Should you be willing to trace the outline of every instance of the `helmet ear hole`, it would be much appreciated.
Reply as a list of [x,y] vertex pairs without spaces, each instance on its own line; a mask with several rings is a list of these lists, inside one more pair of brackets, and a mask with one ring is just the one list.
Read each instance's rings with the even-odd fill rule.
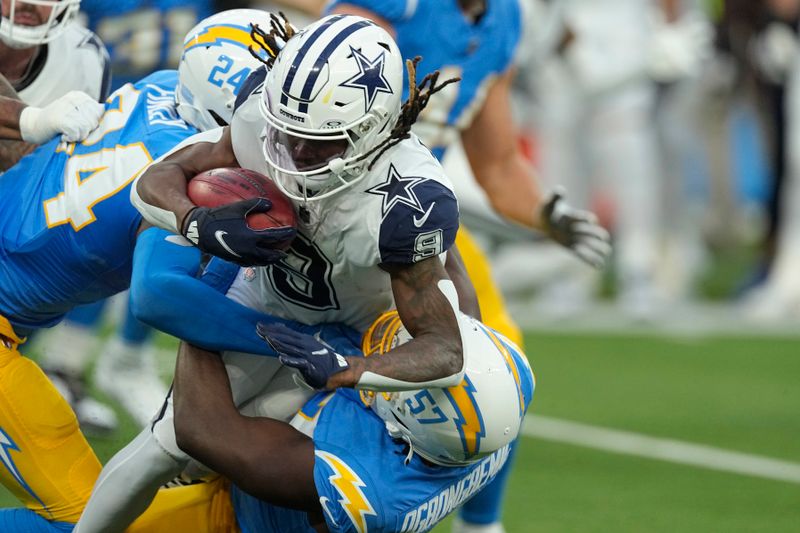
[[227,121],[217,114],[214,110],[210,109],[207,110],[207,111],[217,124],[221,127],[228,126],[229,124]]

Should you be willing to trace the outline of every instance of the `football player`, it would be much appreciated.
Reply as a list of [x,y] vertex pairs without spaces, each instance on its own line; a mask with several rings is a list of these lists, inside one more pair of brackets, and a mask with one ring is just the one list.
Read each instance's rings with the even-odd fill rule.
[[[238,263],[267,265],[263,268],[244,268],[230,275],[224,286],[229,296],[263,313],[308,324],[341,322],[363,332],[377,316],[395,306],[414,339],[381,358],[367,359],[355,386],[384,390],[414,381],[414,387],[458,385],[463,359],[457,320],[445,296],[456,291],[440,259],[452,245],[458,225],[458,208],[450,184],[437,160],[409,129],[431,94],[442,88],[436,73],[425,77],[400,108],[404,64],[393,40],[383,29],[361,17],[337,15],[322,19],[298,33],[276,19],[271,32],[256,32],[270,56],[268,69],[262,69],[243,91],[231,126],[198,135],[149,168],[138,181],[132,199],[150,220],[193,241],[200,249]],[[175,444],[172,397],[156,419],[133,443],[117,454],[101,476],[76,532],[121,531],[147,506],[161,484],[181,472],[189,458]],[[299,211],[297,235],[285,255],[247,226],[241,202],[212,209],[195,206],[186,195],[187,181],[204,170],[221,167],[246,167],[270,176]],[[244,404],[268,384],[250,370],[251,366],[275,364],[268,359],[239,354],[225,354],[237,405]],[[414,81],[416,63],[407,63]],[[141,284],[134,280],[134,300]]]
[[[438,69],[445,75],[459,75],[463,81],[436,94],[414,130],[440,160],[450,145],[460,139],[476,180],[486,193],[493,208],[506,219],[529,228],[541,230],[594,266],[601,266],[609,252],[608,235],[597,223],[593,214],[569,208],[561,194],[544,196],[517,142],[510,102],[510,87],[514,75],[513,60],[522,32],[522,14],[518,0],[449,0],[435,4],[405,0],[332,0],[326,8],[332,13],[348,13],[371,18],[395,36],[404,58],[423,56],[425,69]],[[521,345],[521,335],[492,280],[488,262],[469,234],[462,228],[458,235],[458,245],[477,290],[484,321]]]
[[[157,371],[155,351],[151,346],[152,329],[141,324],[131,313],[129,302],[125,307],[125,314],[113,335],[101,342],[101,333],[108,302],[103,301],[87,306],[83,306],[68,314],[61,324],[36,339],[36,347],[42,355],[41,362],[47,365],[46,371],[55,370],[70,383],[81,384],[92,354],[99,353],[93,376],[95,386],[117,401],[141,428],[146,424],[166,393],[166,388]],[[86,16],[87,26],[98,34],[108,48],[113,75],[112,84],[113,91],[127,83],[132,83],[157,70],[176,68],[183,51],[183,40],[188,31],[202,19],[212,13],[209,0],[153,0],[146,2],[135,0],[104,1],[100,0],[82,0],[80,13]],[[113,428],[98,425],[96,417],[81,419],[81,409],[76,409],[84,429],[104,432]],[[120,300],[127,299],[127,295],[119,295]]]
[[[541,230],[595,267],[601,267],[610,251],[608,233],[598,225],[594,214],[571,208],[559,193],[544,196],[518,143],[510,104],[510,89],[514,74],[513,61],[521,36],[523,18],[518,0],[451,0],[435,3],[406,0],[333,0],[327,5],[330,13],[350,13],[371,18],[395,35],[404,58],[423,56],[425,68],[439,69],[443,74],[460,76],[462,81],[433,96],[415,131],[438,158],[442,158],[450,145],[459,138],[476,180],[486,194],[492,207],[506,219],[529,228]],[[506,309],[504,301],[492,278],[488,260],[466,230],[461,227],[456,242],[478,294],[483,320],[518,344],[522,344],[521,332]],[[488,505],[489,510],[473,511],[474,502],[467,505],[462,517],[468,522],[481,525],[476,531],[491,531],[495,522],[499,532],[499,492],[498,503]]]
[[[107,53],[104,46],[93,33],[74,22],[81,0],[37,0],[30,2],[19,0],[1,0],[0,39],[0,71],[22,101],[31,106],[22,125],[25,132],[23,139],[35,144],[45,140],[64,129],[53,123],[57,117],[54,113],[61,114],[60,107],[50,108],[45,115],[33,112],[38,108],[48,106],[71,91],[82,91],[100,103],[108,96],[110,79]],[[33,149],[31,144],[3,140],[0,144],[0,171],[8,168]],[[91,106],[79,97],[72,96],[63,103],[66,107],[79,104],[83,109],[91,110]],[[70,140],[77,140],[75,133],[83,134],[85,126],[72,125],[79,131],[64,131],[71,134]],[[0,82],[0,95],[14,98],[12,94]]]
[[[2,20],[0,24],[0,71],[11,83],[7,85],[0,82],[0,94],[30,104],[17,115],[1,113],[6,117],[19,116],[19,135],[2,136],[10,140],[0,141],[0,171],[10,168],[24,155],[63,130],[66,140],[72,142],[82,140],[97,123],[104,109],[101,103],[108,96],[111,73],[106,49],[96,36],[75,22],[80,0],[44,1],[2,0]],[[116,415],[110,408],[84,394],[85,386],[81,381],[87,352],[72,353],[70,343],[63,343],[46,353],[42,363],[50,377],[69,401],[84,426],[101,429],[112,429],[116,424]]]
[[[180,400],[176,405],[176,431],[182,448],[233,482],[232,499],[238,522],[243,531],[345,531],[352,532],[385,531],[400,532],[427,531],[490,482],[506,463],[534,391],[535,380],[524,354],[506,338],[467,316],[458,312],[465,363],[461,381],[457,386],[376,393],[343,389],[314,396],[289,425],[278,421],[244,417],[235,407],[220,357],[184,345],[177,363],[175,386]],[[330,350],[314,339],[279,326],[267,326],[265,335],[286,362],[318,364],[319,353]],[[379,318],[364,336],[363,354],[373,358],[394,350],[412,338],[394,311]]]
[[[57,139],[50,140],[0,178],[0,343],[0,481],[30,509],[48,520],[69,524],[77,521],[101,466],[77,427],[77,420],[67,404],[35,364],[22,356],[18,348],[32,331],[56,324],[70,308],[125,290],[130,282],[134,245],[143,226],[141,217],[129,202],[129,187],[135,176],[152,161],[192,134],[230,119],[235,91],[223,78],[219,85],[208,81],[214,69],[227,64],[242,70],[260,64],[250,54],[249,20],[268,20],[262,11],[223,14],[198,26],[187,40],[183,60],[184,72],[160,71],[134,85],[125,85],[108,99],[100,126],[82,143],[61,144]],[[10,524],[0,524],[0,530],[10,529]],[[216,39],[222,31],[228,38]]]
[[[224,479],[161,490],[148,510],[127,530],[132,533],[178,530],[198,533],[230,531],[427,531],[491,481],[508,459],[510,443],[516,438],[536,384],[525,355],[506,338],[460,312],[457,316],[467,359],[460,384],[446,389],[433,388],[381,393],[345,389],[313,395],[288,423],[262,417],[243,416],[238,409],[221,357],[184,344],[179,354],[176,375],[178,438],[182,447],[228,477],[234,486]],[[304,360],[318,367],[314,354],[333,347],[291,329],[269,327],[261,329],[287,362]],[[363,355],[378,357],[411,338],[395,312],[386,313],[369,327],[362,340]],[[362,358],[360,349],[357,357],[345,358],[354,363]],[[349,347],[335,342],[336,350]]]

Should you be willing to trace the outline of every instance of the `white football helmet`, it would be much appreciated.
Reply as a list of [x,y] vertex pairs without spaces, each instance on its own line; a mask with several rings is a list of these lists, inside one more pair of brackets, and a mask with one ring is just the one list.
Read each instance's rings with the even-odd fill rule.
[[[465,359],[465,374],[460,385],[444,389],[428,389],[389,393],[374,393],[362,391],[361,396],[384,421],[391,436],[403,439],[411,445],[413,451],[433,463],[448,466],[468,465],[510,443],[518,436],[525,412],[532,397],[535,386],[535,379],[525,356],[520,349],[503,336],[463,313],[457,313]],[[378,356],[411,339],[395,310],[379,318],[365,334],[362,348],[366,356]]]
[[[76,17],[80,4],[80,0],[8,0],[8,13],[3,15],[0,21],[0,40],[9,47],[16,49],[21,49],[41,45],[51,41],[63,33]],[[43,21],[36,9],[38,7],[51,8],[50,14]],[[25,19],[28,23],[22,22],[21,19]]]
[[[248,47],[255,44],[250,35],[252,23],[264,28],[270,28],[270,13],[262,10],[248,9],[235,9],[218,13],[201,21],[187,35],[184,41],[184,49],[178,69],[179,81],[176,90],[177,109],[183,119],[203,131],[229,124],[232,118],[236,97],[249,74],[264,65],[251,54]],[[256,52],[261,49],[255,45]]]
[[265,81],[260,108],[266,122],[263,151],[273,179],[286,195],[296,200],[311,201],[322,199],[352,185],[365,174],[367,153],[388,138],[398,116],[403,88],[403,60],[395,41],[387,32],[367,19],[350,15],[330,15],[305,28],[289,39],[277,57]]

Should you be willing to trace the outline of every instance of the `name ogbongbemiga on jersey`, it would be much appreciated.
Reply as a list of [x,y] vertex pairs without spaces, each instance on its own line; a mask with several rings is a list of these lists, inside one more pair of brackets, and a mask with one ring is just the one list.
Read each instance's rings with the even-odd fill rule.
[[437,495],[405,515],[401,531],[419,533],[427,531],[435,525],[448,514],[470,498],[491,481],[507,461],[511,447],[507,445],[481,461],[469,474],[450,486],[443,490]]
[[189,128],[178,114],[175,105],[175,95],[174,91],[165,90],[155,85],[148,84],[147,107],[148,121],[154,125],[158,124],[185,129]]

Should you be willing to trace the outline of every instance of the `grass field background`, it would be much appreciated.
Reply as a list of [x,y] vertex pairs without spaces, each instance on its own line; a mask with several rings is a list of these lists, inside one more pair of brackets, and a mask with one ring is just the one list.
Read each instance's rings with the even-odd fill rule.
[[[800,463],[800,342],[796,339],[729,337],[672,338],[640,335],[548,334],[527,334],[526,348],[538,381],[531,412],[541,415],[664,438],[675,439]],[[600,451],[595,449],[523,437],[506,502],[505,522],[508,533],[544,531],[584,532],[591,531],[800,531],[800,485]],[[91,440],[101,460],[106,460],[137,431],[123,415],[123,426],[113,437]],[[1,492],[0,506],[12,506],[16,503],[7,493]],[[450,531],[445,526],[435,531]]]

